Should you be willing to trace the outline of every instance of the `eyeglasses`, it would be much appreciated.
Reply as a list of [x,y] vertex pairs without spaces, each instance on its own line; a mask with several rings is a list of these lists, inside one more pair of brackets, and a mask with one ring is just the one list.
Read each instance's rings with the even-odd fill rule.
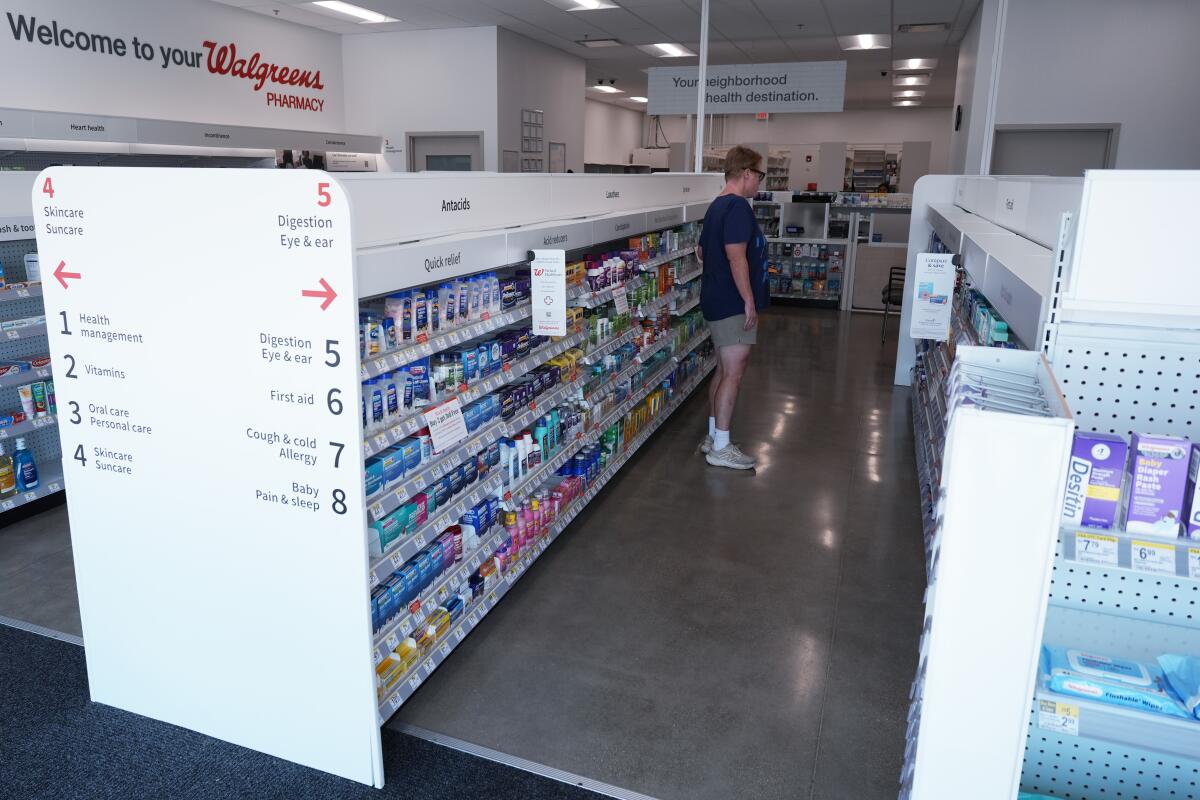
[[766,172],[757,169],[749,168],[749,170],[757,175],[760,182],[766,178]]

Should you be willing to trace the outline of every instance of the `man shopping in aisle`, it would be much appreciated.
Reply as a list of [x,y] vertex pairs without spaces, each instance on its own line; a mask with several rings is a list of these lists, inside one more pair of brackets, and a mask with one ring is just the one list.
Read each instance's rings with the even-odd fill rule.
[[756,462],[730,441],[730,427],[740,385],[757,333],[758,311],[766,307],[768,298],[765,239],[747,198],[755,196],[765,175],[761,169],[762,157],[753,150],[739,145],[730,149],[725,160],[726,185],[707,211],[697,254],[702,264],[701,308],[718,355],[718,361],[709,390],[710,408],[709,431],[700,448],[709,464],[735,469],[753,469]]

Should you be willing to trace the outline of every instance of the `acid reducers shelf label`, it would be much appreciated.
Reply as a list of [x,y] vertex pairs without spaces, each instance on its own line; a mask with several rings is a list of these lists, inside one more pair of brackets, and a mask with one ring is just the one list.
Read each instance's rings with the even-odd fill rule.
[[[369,629],[356,290],[350,208],[337,181],[320,171],[51,168],[36,178],[33,196],[81,609],[93,699],[355,779],[373,782],[373,768],[363,751],[377,727]],[[305,654],[280,671],[278,659],[301,644]]]
[[533,326],[534,333],[545,336],[567,336],[566,315],[566,283],[565,250],[534,249],[534,258],[531,264],[531,283]]

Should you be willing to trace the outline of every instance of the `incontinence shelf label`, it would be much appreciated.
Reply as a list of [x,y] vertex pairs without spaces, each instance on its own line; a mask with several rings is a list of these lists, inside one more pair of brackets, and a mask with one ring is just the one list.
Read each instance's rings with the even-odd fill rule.
[[1114,536],[1080,532],[1075,535],[1075,559],[1080,562],[1106,566],[1114,568],[1118,566],[1119,550],[1119,539]]
[[1054,700],[1038,699],[1038,726],[1041,729],[1062,735],[1079,736],[1079,706]]
[[1136,539],[1131,541],[1131,568],[1136,571],[1155,574],[1170,575],[1176,575],[1176,546],[1170,543],[1145,541]]
[[[320,171],[54,167],[36,177],[33,197],[65,476],[70,488],[72,532],[92,699],[362,782],[376,782],[361,742],[378,725],[370,615],[356,274],[349,202],[337,179]],[[281,672],[277,660],[304,641],[306,655]],[[178,659],[186,641],[206,643]]]

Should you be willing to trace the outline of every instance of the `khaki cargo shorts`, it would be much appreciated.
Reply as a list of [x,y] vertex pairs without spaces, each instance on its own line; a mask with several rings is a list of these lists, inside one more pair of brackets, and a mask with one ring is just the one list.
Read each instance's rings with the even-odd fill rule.
[[746,314],[740,314],[714,321],[706,321],[711,333],[711,340],[716,348],[733,345],[752,345],[756,344],[758,326],[756,325],[748,331],[744,329]]

